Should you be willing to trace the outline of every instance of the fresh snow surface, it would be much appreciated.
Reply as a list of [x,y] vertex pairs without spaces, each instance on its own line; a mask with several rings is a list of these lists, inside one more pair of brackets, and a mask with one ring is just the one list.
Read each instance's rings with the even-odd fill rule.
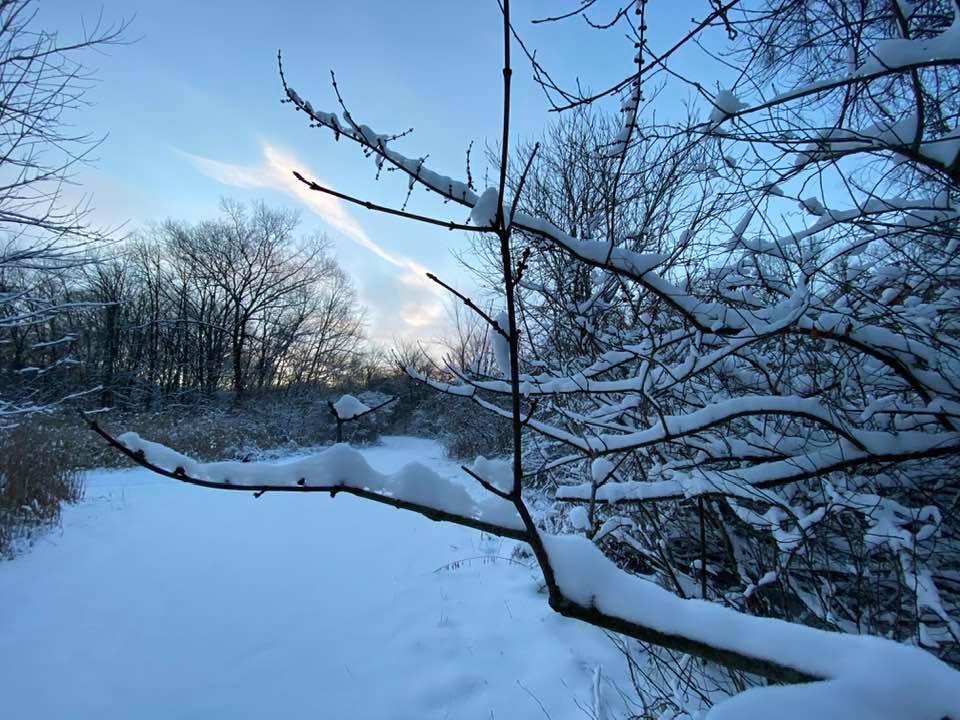
[[370,408],[351,394],[343,394],[334,404],[334,408],[340,420],[349,420],[370,411]]
[[[602,632],[552,613],[532,571],[505,560],[515,543],[347,496],[268,494],[255,500],[250,493],[205,490],[136,470],[90,472],[85,502],[65,510],[62,530],[40,541],[30,552],[0,565],[0,717],[61,720],[260,718],[478,718],[545,717],[538,701],[554,720],[585,718],[577,704],[591,708],[594,676],[599,674],[611,718],[624,714],[612,682],[627,690],[621,659]],[[445,477],[470,482],[435,442],[407,438],[388,438],[383,446],[362,450],[365,460],[380,473],[393,473],[411,462],[423,462]]]

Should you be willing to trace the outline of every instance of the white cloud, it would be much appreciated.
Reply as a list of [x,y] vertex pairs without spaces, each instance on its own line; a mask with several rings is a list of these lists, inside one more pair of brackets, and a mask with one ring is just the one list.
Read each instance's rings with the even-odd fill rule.
[[[293,155],[269,143],[262,143],[263,159],[261,165],[247,166],[220,161],[180,151],[202,173],[222,184],[245,189],[272,189],[288,193],[299,200],[328,225],[358,245],[373,253],[382,260],[402,271],[398,276],[399,284],[407,288],[407,297],[393,299],[393,303],[376,303],[384,306],[375,309],[388,316],[398,317],[401,321],[412,328],[424,328],[437,322],[442,314],[438,287],[426,278],[426,268],[410,258],[392,253],[374,241],[348,211],[344,203],[336,197],[310,189],[293,176],[293,169],[324,184],[307,166]],[[388,317],[384,317],[385,324],[389,325]]]
[[196,155],[182,151],[178,151],[187,158],[205,175],[223,184],[245,189],[273,187],[274,184],[266,167],[247,167],[224,162]]
[[424,327],[435,323],[439,320],[442,313],[442,306],[438,303],[410,303],[403,306],[400,313],[401,319],[410,326],[417,327]]

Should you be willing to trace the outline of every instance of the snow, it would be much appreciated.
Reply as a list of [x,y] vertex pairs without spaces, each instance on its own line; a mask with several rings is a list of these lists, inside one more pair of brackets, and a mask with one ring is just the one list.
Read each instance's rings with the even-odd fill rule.
[[713,105],[710,115],[709,120],[712,124],[718,124],[728,117],[735,114],[748,107],[748,105],[740,100],[731,90],[724,89],[719,92],[711,101]]
[[578,530],[585,530],[590,527],[589,514],[587,508],[583,506],[577,506],[571,510],[568,516],[570,522],[573,527]]
[[491,227],[495,224],[498,209],[499,191],[492,187],[485,190],[479,197],[474,205],[470,215],[471,221],[479,227]]
[[946,168],[952,167],[957,161],[960,154],[960,129],[956,129],[941,137],[933,140],[928,141],[923,144],[922,153],[927,157],[942,164]]
[[348,113],[344,113],[345,125],[337,118],[336,114],[315,109],[311,103],[300,96],[293,87],[285,86],[287,98],[319,125],[331,129],[336,140],[343,135],[366,147],[382,159],[377,161],[378,170],[386,162],[407,174],[411,190],[418,182],[431,190],[462,204],[473,206],[477,201],[477,195],[463,182],[429,169],[425,164],[425,158],[415,158],[406,156],[387,146],[388,135],[378,133],[366,125],[358,125]]
[[365,404],[352,395],[348,394],[344,394],[333,405],[337,415],[340,420],[349,420],[370,411],[370,407]]
[[941,33],[931,38],[919,39],[893,38],[880,40],[867,50],[867,60],[855,71],[854,76],[866,76],[876,73],[926,63],[949,62],[957,59],[960,46],[960,12],[955,12],[952,24]]
[[316,487],[333,490],[360,490],[375,497],[394,498],[460,517],[489,522],[485,512],[494,511],[499,518],[507,517],[510,521],[496,524],[515,530],[524,528],[518,514],[496,507],[496,503],[512,507],[508,501],[495,497],[482,507],[461,487],[458,480],[440,476],[432,469],[419,462],[412,462],[391,473],[380,473],[367,462],[362,452],[345,444],[339,444],[283,464],[228,461],[206,463],[200,462],[155,442],[145,440],[135,433],[127,432],[117,439],[131,451],[142,452],[147,461],[169,472],[180,470],[192,479],[255,489],[267,486],[279,488]]
[[734,231],[733,235],[730,242],[729,247],[734,248],[742,240],[747,229],[756,212],[755,208],[751,207],[745,212]]
[[[826,160],[855,152],[894,150],[906,147],[913,153],[913,143],[922,127],[916,114],[907,114],[893,121],[884,121],[862,129],[834,128],[818,132],[815,140],[803,146],[796,156],[795,165],[799,167],[811,162]],[[916,150],[920,155],[941,165],[945,168],[950,168],[960,151],[960,131],[954,130],[939,137],[923,139]],[[817,215],[824,213],[811,211]]]
[[[537,699],[555,720],[578,720],[584,716],[576,705],[590,706],[597,667],[602,667],[601,691],[615,718],[623,714],[613,682],[626,692],[628,682],[618,654],[601,631],[555,614],[537,589],[537,576],[508,558],[514,543],[346,496],[267,494],[256,500],[246,493],[207,491],[135,469],[89,473],[87,501],[65,510],[62,529],[16,560],[0,564],[0,693],[3,717],[37,720],[149,720],[229,718],[484,718],[542,717]],[[434,442],[390,437],[383,446],[363,450],[363,460],[382,475],[414,462],[428,464],[445,477],[464,477]]]
[[620,435],[602,434],[588,441],[596,451],[637,448],[660,442],[669,437],[673,438],[690,434],[744,414],[781,413],[800,414],[818,419],[828,425],[840,425],[840,420],[834,416],[830,409],[814,398],[804,398],[796,396],[750,396],[747,395],[711,404],[683,415],[664,415],[656,425],[646,429]]
[[506,311],[501,311],[495,319],[497,324],[502,332],[498,331],[492,327],[490,331],[491,342],[497,367],[503,376],[509,379],[511,376],[511,371],[510,348],[508,339],[504,334],[509,332],[509,319]]
[[960,59],[960,12],[955,12],[952,24],[941,33],[931,38],[889,38],[880,40],[864,52],[865,62],[851,70],[848,56],[848,73],[842,76],[819,80],[810,84],[805,84],[777,95],[765,104],[781,103],[815,92],[844,86],[855,80],[865,80],[890,74],[895,71],[928,66],[949,66],[957,63]]
[[548,221],[522,213],[516,213],[514,224],[521,229],[546,237],[580,259],[592,264],[603,267],[610,267],[631,275],[654,277],[651,270],[668,259],[669,255],[654,253],[641,253],[617,246],[605,241],[577,239],[564,232]]
[[510,460],[500,458],[488,459],[481,455],[476,458],[468,467],[475,474],[490,484],[505,492],[511,491],[513,487],[513,468]]
[[614,464],[607,458],[601,456],[592,460],[591,465],[591,471],[592,479],[595,484],[604,483],[614,470]]
[[[631,480],[606,484],[596,492],[596,499],[601,502],[644,501],[673,498],[691,498],[714,494],[757,500],[765,498],[762,488],[781,485],[811,476],[868,462],[895,461],[933,451],[954,452],[960,445],[960,433],[926,433],[917,431],[893,433],[877,432],[860,432],[855,435],[867,449],[861,450],[845,439],[791,456],[784,460],[771,461],[736,469],[719,471],[694,469],[692,473],[674,472],[669,479],[648,481]],[[606,435],[589,441],[596,444],[618,442],[620,450],[631,445],[628,438],[637,438],[633,448],[655,443],[656,429],[614,438]],[[592,484],[583,484],[558,487],[556,499],[585,501],[591,498]],[[727,441],[736,442],[731,436]]]
[[814,197],[808,197],[800,201],[801,207],[811,214],[817,216],[821,216],[825,215],[827,211],[818,198]]

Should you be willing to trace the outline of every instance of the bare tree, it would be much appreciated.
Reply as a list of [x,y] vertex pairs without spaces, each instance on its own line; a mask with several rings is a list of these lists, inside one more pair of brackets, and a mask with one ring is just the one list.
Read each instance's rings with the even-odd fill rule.
[[223,292],[230,306],[230,336],[232,367],[232,385],[239,398],[247,387],[247,369],[244,364],[245,351],[253,330],[252,323],[266,313],[281,311],[294,294],[318,282],[331,268],[320,239],[299,245],[293,234],[299,222],[295,213],[268,209],[264,204],[254,204],[249,212],[242,205],[226,200],[222,204],[224,215],[223,221],[206,223],[191,230],[170,225],[169,240],[171,251],[190,262],[199,278]]
[[[78,165],[88,160],[98,143],[97,137],[73,132],[69,119],[70,113],[82,105],[92,75],[82,62],[85,52],[120,42],[127,23],[106,26],[101,18],[75,42],[62,42],[57,33],[36,29],[36,5],[30,0],[1,0],[0,11],[0,207],[0,327],[6,334],[57,315],[73,304],[61,295],[50,295],[54,275],[91,263],[91,252],[108,241],[108,235],[90,225],[87,204],[68,202],[63,192]],[[23,382],[27,376],[14,357],[0,409],[3,416],[35,411],[50,401]],[[47,340],[62,350],[69,346],[69,336]]]

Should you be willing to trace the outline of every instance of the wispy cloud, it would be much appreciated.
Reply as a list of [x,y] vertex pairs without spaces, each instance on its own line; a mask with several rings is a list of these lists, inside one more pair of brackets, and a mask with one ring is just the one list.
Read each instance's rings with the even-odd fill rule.
[[[373,240],[349,213],[344,205],[338,198],[312,190],[295,178],[292,173],[296,170],[311,177],[317,177],[304,163],[291,154],[265,142],[262,146],[263,160],[262,165],[248,166],[225,162],[181,151],[202,173],[223,184],[244,189],[267,188],[286,192],[297,198],[326,223],[358,244],[392,265],[412,272],[422,279],[427,269],[409,258],[391,253]],[[414,284],[429,284],[428,280],[424,279]]]
[[220,161],[192,154],[178,149],[178,152],[187,158],[204,174],[220,183],[231,186],[246,189],[271,187],[275,184],[270,177],[266,167],[248,167]]
[[442,313],[442,306],[438,303],[435,302],[431,303],[411,303],[404,305],[400,312],[400,316],[403,321],[409,325],[415,327],[423,327],[431,325],[438,321]]
[[426,268],[410,258],[390,252],[371,238],[338,198],[310,189],[294,177],[292,171],[296,170],[323,183],[309,167],[293,155],[269,143],[262,143],[263,158],[261,164],[250,166],[235,164],[180,151],[200,172],[225,185],[246,189],[271,189],[288,193],[300,201],[329,226],[358,245],[373,253],[387,263],[401,270],[397,280],[412,290],[416,288],[418,297],[412,302],[402,305],[398,314],[399,319],[411,327],[423,327],[437,322],[442,312],[437,287],[425,277]]

